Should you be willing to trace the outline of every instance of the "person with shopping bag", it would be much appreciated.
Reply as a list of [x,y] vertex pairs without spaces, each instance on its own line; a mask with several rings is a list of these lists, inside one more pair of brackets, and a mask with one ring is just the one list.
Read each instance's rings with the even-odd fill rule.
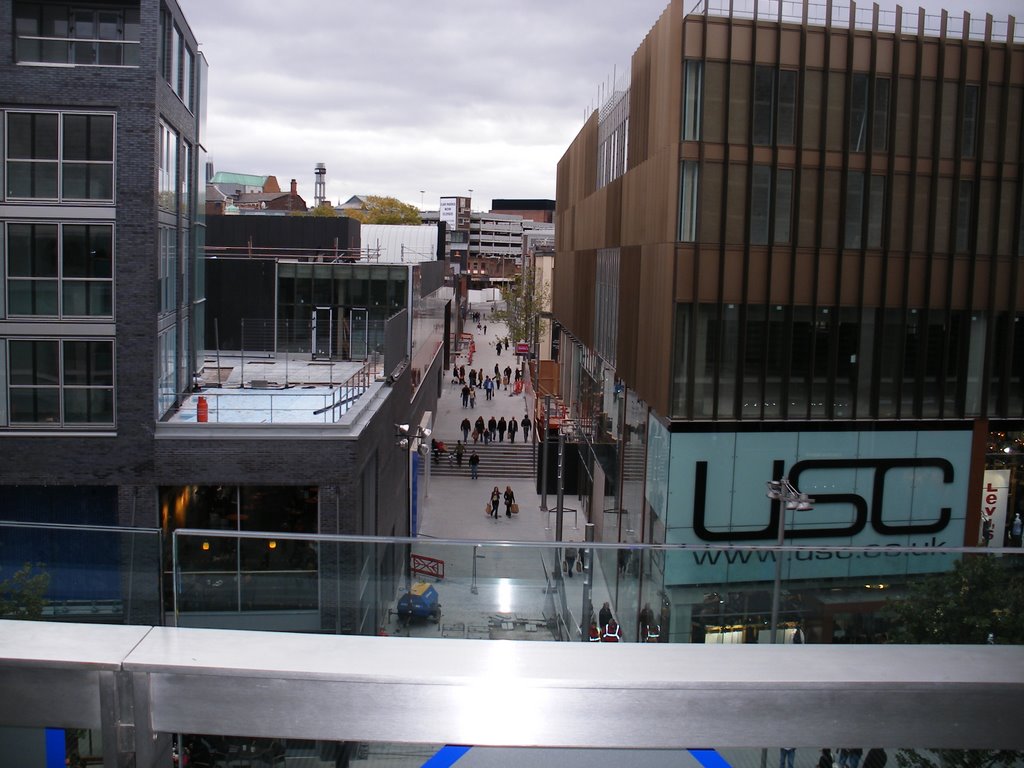
[[506,507],[506,517],[511,519],[513,512],[514,505],[518,509],[515,503],[515,497],[514,493],[509,485],[507,485],[503,495]]

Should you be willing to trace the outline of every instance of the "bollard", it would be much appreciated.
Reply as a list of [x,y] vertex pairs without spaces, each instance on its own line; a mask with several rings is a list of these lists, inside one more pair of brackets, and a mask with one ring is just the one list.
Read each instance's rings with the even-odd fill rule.
[[197,399],[197,422],[204,423],[208,422],[208,404],[205,396],[199,396]]

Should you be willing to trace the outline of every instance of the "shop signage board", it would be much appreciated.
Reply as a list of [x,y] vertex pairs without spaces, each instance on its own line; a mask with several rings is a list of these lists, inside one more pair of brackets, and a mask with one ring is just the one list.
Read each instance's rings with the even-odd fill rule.
[[[785,510],[785,544],[805,545],[879,547],[879,553],[806,553],[786,557],[783,578],[801,579],[878,576],[947,570],[952,559],[939,555],[910,556],[884,552],[886,546],[955,547],[964,543],[971,435],[970,431],[840,432],[803,432],[675,434],[652,428],[649,449],[652,456],[661,454],[668,469],[660,479],[649,463],[648,499],[666,525],[666,541],[701,546],[753,545],[770,547],[777,543],[780,518]],[[775,571],[773,552],[710,552],[690,552],[666,562],[666,583],[716,583],[771,580]],[[765,495],[766,481],[785,477],[816,500],[810,511],[788,510]]]
[[[980,546],[1000,547],[1004,545],[1004,540],[1007,523],[1007,508],[1011,470],[986,470],[984,474],[984,484],[981,497],[982,505],[978,536]],[[983,535],[986,520],[989,521],[992,538],[986,542]]]

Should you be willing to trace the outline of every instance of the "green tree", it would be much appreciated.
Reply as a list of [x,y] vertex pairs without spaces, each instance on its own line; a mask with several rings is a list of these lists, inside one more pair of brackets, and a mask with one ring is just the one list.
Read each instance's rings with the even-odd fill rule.
[[365,224],[393,224],[418,225],[422,223],[422,217],[420,211],[415,206],[399,201],[396,197],[386,196],[368,195],[361,209],[346,211],[345,215],[356,219]]
[[528,263],[514,281],[503,288],[501,293],[505,306],[501,309],[494,310],[491,314],[497,320],[505,323],[508,329],[508,338],[513,343],[520,341],[531,341],[534,337],[534,329],[537,318],[550,307],[550,286],[540,275],[533,264]]
[[951,571],[920,579],[911,584],[905,597],[889,600],[884,611],[893,624],[889,635],[894,643],[985,644],[991,633],[994,643],[1024,644],[1024,572],[1014,566],[1016,558],[997,558],[986,556],[969,556],[955,563]]
[[11,619],[32,620],[41,618],[43,609],[47,602],[45,595],[50,583],[50,575],[45,572],[33,573],[35,568],[42,568],[44,564],[27,562],[10,577],[0,582],[0,617]]
[[[1024,644],[1024,573],[1013,557],[968,556],[956,563],[951,571],[926,577],[912,583],[904,596],[888,601],[883,613],[893,622],[889,637],[896,643],[967,644],[983,644],[989,642],[1004,644]],[[991,768],[1020,765],[1022,752],[1003,750],[923,750],[903,749],[896,753],[896,764],[902,768]]]
[[338,213],[333,206],[325,202],[320,205],[310,209],[305,215],[316,217],[339,217]]

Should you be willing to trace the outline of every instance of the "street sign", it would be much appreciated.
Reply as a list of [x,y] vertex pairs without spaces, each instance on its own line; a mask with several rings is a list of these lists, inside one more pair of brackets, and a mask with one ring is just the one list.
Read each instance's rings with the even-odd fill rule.
[[529,343],[525,342],[517,342],[515,345],[515,355],[528,355],[530,351]]

